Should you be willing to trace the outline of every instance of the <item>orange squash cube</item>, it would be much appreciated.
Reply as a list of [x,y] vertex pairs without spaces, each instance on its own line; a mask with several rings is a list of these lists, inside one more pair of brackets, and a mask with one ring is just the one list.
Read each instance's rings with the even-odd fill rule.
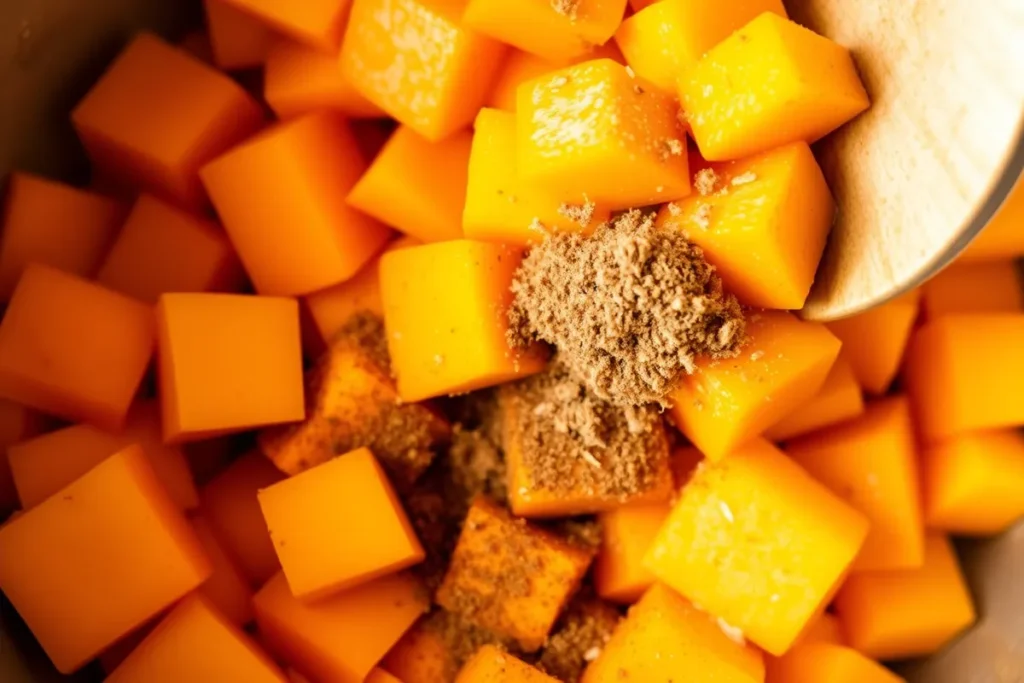
[[544,0],[523,0],[513,3],[496,0],[468,0],[462,20],[469,28],[557,64],[563,64],[572,58],[587,54],[596,45],[603,45],[613,36],[622,19],[627,0],[575,0],[562,4]]
[[174,442],[201,439],[260,426],[300,420],[304,417],[302,362],[297,303],[291,299],[219,294],[164,294],[157,307],[160,388],[165,441]]
[[405,683],[383,669],[376,667],[374,667],[364,680],[364,683]]
[[581,679],[581,683],[616,683],[621,680],[640,681],[685,681],[699,671],[702,678],[727,683],[761,683],[764,679],[764,665],[762,652],[730,635],[731,629],[696,608],[687,600],[662,584],[654,584],[629,611],[599,655],[589,666]]
[[139,447],[130,447],[110,457],[76,482],[0,529],[0,588],[18,611],[59,671],[71,674],[136,627],[201,584],[212,571],[198,541],[178,507],[170,500]]
[[1024,375],[1024,355],[1018,352],[1024,345],[1024,314],[980,315],[947,315],[928,323],[915,332],[908,349],[904,372],[904,379],[920,435],[925,443],[935,443],[951,436],[970,431],[1024,425],[1024,402],[1006,398],[1015,396],[1020,388],[1016,379]]
[[141,643],[162,619],[166,612],[161,612],[141,626],[135,629],[98,655],[97,662],[105,674],[111,674]]
[[677,117],[678,107],[670,96],[653,90],[647,82],[636,78],[623,66],[609,59],[597,59],[557,71],[520,85],[517,98],[518,168],[521,178],[534,183],[542,183],[554,192],[570,196],[586,196],[592,201],[615,210],[676,200],[691,193],[684,133]]
[[799,407],[764,432],[764,437],[771,441],[779,442],[810,433],[820,429],[847,421],[862,415],[865,407],[861,390],[851,366],[841,352],[820,390],[805,404]]
[[265,652],[246,634],[233,625],[203,597],[192,595],[181,601],[105,680],[111,683],[179,683],[185,681],[244,681],[248,683],[288,683],[284,674]]
[[235,82],[190,55],[145,32],[134,39],[71,114],[72,121],[96,168],[110,181],[129,190],[145,190],[192,209],[202,209],[207,201],[197,174],[201,166],[252,134],[263,125],[263,115],[255,101]]
[[533,652],[542,646],[562,609],[578,587],[592,559],[589,552],[546,531],[513,518],[510,514],[485,498],[478,497],[471,505],[447,571],[435,597],[438,604],[474,625],[504,638],[515,640],[524,651]]
[[187,510],[198,507],[198,495],[188,464],[181,449],[163,444],[158,405],[145,402],[135,404],[129,412],[124,430],[116,433],[104,431],[87,424],[76,425],[44,434],[8,447],[8,458],[23,509],[32,508],[58,492],[115,453],[133,444],[141,446],[153,470],[171,497],[180,508]]
[[719,161],[743,158],[797,141],[813,143],[868,108],[869,100],[849,53],[845,48],[773,12],[764,12],[707,52],[693,68],[682,74],[679,83],[679,96],[701,154],[708,160]]
[[517,90],[521,84],[556,70],[558,66],[539,56],[517,49],[510,49],[501,68],[497,73],[485,104],[486,107],[500,110],[511,113],[515,113],[517,105]]
[[465,198],[472,134],[468,131],[457,132],[438,142],[428,141],[408,126],[400,126],[392,135],[381,151],[347,196],[348,204],[406,234],[425,242],[452,240],[462,238],[461,213]]
[[356,89],[391,116],[429,140],[438,141],[470,124],[483,102],[505,51],[504,46],[461,24],[465,0],[354,0],[340,56],[343,74]]
[[829,330],[842,342],[844,355],[851,364],[858,381],[867,393],[878,395],[886,393],[897,372],[917,317],[920,289],[909,293],[860,314],[844,319],[828,323]]
[[289,35],[298,40],[325,50],[338,50],[351,0],[305,0],[301,3],[283,2],[276,0],[224,0],[239,11],[249,15],[271,27],[276,31]]
[[702,465],[686,485],[644,560],[657,578],[722,619],[772,655],[785,653],[828,603],[858,553],[868,531],[866,517],[834,495],[766,441],[758,439],[721,461]]
[[239,291],[244,287],[245,274],[228,238],[215,224],[182,211],[151,195],[143,195],[138,199],[100,268],[96,278],[100,284],[148,303],[155,303],[161,294],[170,292]]
[[921,305],[922,315],[929,320],[942,315],[974,313],[1019,313],[1024,311],[1024,287],[1017,264],[1011,260],[988,263],[955,263],[921,286]]
[[285,123],[235,149],[204,167],[201,174],[212,200],[258,292],[267,295],[302,295],[349,279],[388,241],[390,230],[345,204],[344,196],[362,174],[365,164],[347,124],[334,112],[323,112]]
[[253,593],[248,580],[228,553],[208,522],[202,516],[196,516],[191,519],[192,526],[211,564],[212,572],[210,576],[198,590],[228,621],[239,627],[243,627],[251,621],[254,617],[251,601]]
[[25,173],[13,172],[8,180],[7,194],[0,219],[0,300],[8,301],[26,266],[34,262],[46,264],[66,272],[89,278],[95,274],[124,220],[126,208],[119,202],[103,196]]
[[19,500],[8,459],[8,449],[12,445],[35,436],[46,427],[45,421],[40,414],[15,402],[0,398],[0,516],[19,507]]
[[840,620],[832,613],[824,612],[809,626],[799,640],[798,644],[816,642],[837,645],[846,645],[846,639],[842,632],[842,626]]
[[[751,306],[778,309],[801,309],[807,297],[835,214],[835,205],[823,174],[807,144],[799,142],[742,161],[704,166],[697,174],[699,192],[661,209],[657,221],[659,226],[681,231],[694,243],[702,248],[708,261],[716,267],[726,290],[735,294],[741,303]],[[704,185],[713,179],[713,188]],[[649,9],[662,7],[660,3]]]
[[508,324],[506,312],[512,298],[510,284],[522,257],[521,251],[503,245],[464,240],[457,240],[388,252],[381,258],[380,279],[388,346],[400,398],[404,401],[417,401],[436,396],[459,393],[491,386],[539,372],[544,366],[544,353],[538,348],[519,352],[510,348],[506,339]]
[[699,361],[697,371],[686,377],[670,397],[673,403],[671,416],[684,435],[710,459],[720,459],[738,446],[758,435],[797,407],[804,404],[820,390],[839,352],[840,343],[822,324],[801,321],[791,314],[783,312],[761,312],[749,316],[747,330],[749,340],[737,358],[717,362]]
[[279,39],[270,49],[266,59],[264,75],[264,98],[279,119],[288,120],[322,109],[332,109],[352,118],[372,118],[384,116],[384,112],[360,94],[343,74],[339,65],[337,53],[330,51],[326,52],[302,43]]
[[298,671],[316,681],[363,681],[383,656],[429,606],[429,599],[419,582],[407,573],[394,574],[377,579],[313,604],[304,603],[292,596],[283,573],[275,576],[255,595],[254,604],[260,635],[273,653],[292,664]]
[[333,459],[258,492],[261,508],[292,594],[299,599],[312,601],[423,561],[424,552],[389,481],[371,452],[363,448]]
[[973,623],[976,616],[968,588],[961,573],[952,544],[942,534],[929,534],[925,543],[925,561],[921,568],[857,573],[850,576],[836,596],[835,608],[851,646],[869,657],[877,659],[900,659],[928,655],[934,653]]
[[445,610],[435,610],[417,621],[398,641],[388,652],[381,661],[382,667],[405,683],[447,683],[453,681],[460,667],[451,649],[443,636],[445,630],[456,619]]
[[557,683],[557,680],[493,645],[484,645],[465,664],[455,679],[455,683]]
[[623,21],[615,35],[615,41],[625,56],[628,64],[640,76],[665,91],[674,92],[679,78],[692,69],[706,52],[763,12],[772,12],[784,18],[788,16],[781,0],[742,0],[725,3],[707,3],[688,0],[662,0],[640,10]]
[[25,270],[0,325],[0,394],[30,407],[74,421],[86,421],[107,429],[116,430],[122,427],[130,404],[141,382],[153,352],[155,331],[152,308],[118,293],[45,265],[31,264]]
[[930,528],[965,535],[990,535],[1003,531],[1024,515],[1024,495],[1024,438],[1015,430],[996,430],[969,433],[952,437],[924,449],[922,457],[922,481],[925,523]]
[[876,662],[868,658],[851,648],[825,643],[800,644],[784,656],[769,664],[766,683],[818,683],[825,681],[832,683],[904,683],[903,679]]
[[201,513],[232,559],[236,561],[252,587],[259,587],[280,570],[280,563],[268,531],[257,496],[258,491],[271,486],[284,479],[284,475],[257,451],[240,457],[206,484],[200,491]]
[[1024,216],[1024,183],[1018,177],[1018,181],[996,214],[958,259],[958,263],[984,263],[1024,256],[1024,232],[1020,229]]
[[632,604],[656,581],[654,575],[644,564],[643,559],[672,509],[669,502],[661,503],[623,506],[600,514],[602,543],[594,565],[594,584],[597,595],[615,603]]
[[275,35],[264,21],[224,0],[204,0],[205,13],[213,61],[217,67],[223,70],[234,70],[258,67],[263,64]]
[[852,572],[920,567],[924,559],[924,541],[914,429],[908,401],[902,396],[871,402],[862,417],[788,443],[785,452],[816,479],[865,515],[872,525],[860,553],[852,566]]

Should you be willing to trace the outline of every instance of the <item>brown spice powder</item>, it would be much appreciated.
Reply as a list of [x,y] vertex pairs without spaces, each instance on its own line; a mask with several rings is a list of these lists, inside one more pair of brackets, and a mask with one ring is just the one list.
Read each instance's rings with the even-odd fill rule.
[[559,14],[568,17],[571,21],[576,21],[580,0],[550,0],[552,8]]
[[596,208],[594,202],[586,201],[582,204],[575,204],[563,203],[558,209],[558,213],[564,217],[576,223],[583,228],[587,228],[593,219]]
[[715,171],[710,168],[700,169],[694,176],[693,183],[698,193],[702,196],[708,196],[714,193],[716,189],[718,181],[718,177]]
[[444,680],[437,683],[447,683],[454,680],[465,662],[483,645],[496,645],[518,656],[522,656],[513,641],[502,639],[490,632],[470,624],[455,614],[441,608],[438,608],[423,619],[422,627],[425,632],[435,635],[440,641],[447,655],[445,663]]
[[696,356],[733,357],[745,339],[743,314],[735,298],[723,292],[721,281],[700,250],[677,231],[657,229],[651,215],[634,209],[597,228],[591,237],[572,234],[557,234],[531,250],[518,269],[512,285],[513,301],[509,309],[509,341],[513,348],[523,348],[537,339],[556,345],[564,364],[597,397],[620,405],[663,404],[682,373],[693,373]]
[[598,657],[622,617],[614,606],[599,599],[580,594],[572,603],[550,636],[537,663],[538,668],[565,683],[578,683],[588,663]]

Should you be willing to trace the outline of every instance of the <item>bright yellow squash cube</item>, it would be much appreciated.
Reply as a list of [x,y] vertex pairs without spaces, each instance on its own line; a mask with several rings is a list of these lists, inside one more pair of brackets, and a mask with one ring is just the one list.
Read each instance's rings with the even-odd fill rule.
[[630,73],[627,68],[609,59],[598,59],[570,67],[522,84],[518,91],[517,113],[519,172],[523,179],[544,184],[555,192],[587,195],[590,200],[615,210],[680,199],[691,192],[684,131],[678,117],[678,107],[673,99]]
[[774,13],[765,12],[710,50],[679,82],[680,99],[687,114],[694,137],[703,156],[714,161],[737,159],[800,140],[813,143],[869,107],[869,100],[850,55],[845,48]]

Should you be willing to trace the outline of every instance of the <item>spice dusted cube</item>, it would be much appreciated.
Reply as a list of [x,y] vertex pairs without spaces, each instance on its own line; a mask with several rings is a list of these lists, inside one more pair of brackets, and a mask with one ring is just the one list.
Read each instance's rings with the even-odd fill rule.
[[133,445],[109,458],[69,486],[0,529],[0,588],[32,631],[59,671],[71,674],[122,637],[201,584],[210,575],[210,566],[198,541],[178,507],[169,498],[138,447]]
[[863,571],[920,567],[924,559],[924,532],[921,515],[917,451],[909,404],[905,397],[893,397],[870,403],[862,417],[787,443],[786,453],[816,479],[865,515],[872,525],[860,553],[852,567],[852,571]]
[[772,12],[782,17],[788,16],[781,0],[735,0],[725,3],[704,3],[687,0],[663,0],[636,12],[624,20],[615,35],[615,41],[625,56],[628,64],[640,76],[665,91],[675,92],[678,79],[694,67],[703,55],[724,39],[763,12]]
[[561,681],[579,681],[585,668],[606,645],[623,618],[618,608],[599,599],[580,593],[570,604],[550,635],[536,663],[539,669]]
[[603,598],[617,603],[632,604],[655,582],[654,574],[644,565],[643,558],[672,509],[668,501],[660,503],[625,505],[605,512],[600,515],[602,543],[594,564],[594,584],[597,594]]
[[822,643],[808,643],[798,645],[786,655],[769,663],[767,680],[771,683],[818,683],[825,681],[832,683],[904,683],[904,679],[898,676],[883,666],[853,649],[834,644]]
[[344,197],[367,167],[346,122],[335,112],[320,112],[281,125],[236,148],[203,168],[201,175],[225,227],[258,293],[269,295],[301,295],[350,279],[387,241],[391,233],[387,228],[345,204]]
[[747,306],[794,310],[802,307],[808,295],[835,213],[835,205],[824,176],[807,143],[799,142],[740,161],[720,164],[701,164],[694,177],[697,192],[685,199],[662,208],[658,217],[658,226],[681,231],[702,250],[708,262],[715,266],[725,288]]
[[815,142],[868,108],[870,103],[851,57],[847,49],[773,12],[764,12],[708,51],[693,68],[680,75],[679,96],[696,142],[704,159],[720,161],[743,158],[797,141]]
[[471,505],[447,572],[434,598],[439,605],[479,627],[490,631],[499,637],[515,640],[525,652],[535,651],[543,645],[560,612],[579,585],[592,559],[591,553],[548,532],[515,518],[486,498],[478,497]]
[[797,408],[765,432],[764,437],[773,442],[780,442],[858,417],[863,414],[865,406],[861,390],[851,366],[841,352],[819,391],[805,404]]
[[184,681],[245,681],[249,683],[287,683],[284,674],[263,650],[246,634],[230,623],[203,597],[192,595],[181,601],[126,658],[105,680],[111,683],[178,683]]
[[337,50],[344,29],[347,12],[350,4],[349,0],[306,0],[300,3],[283,3],[278,0],[223,0],[237,10],[267,25],[275,31],[324,50]]
[[234,70],[258,67],[262,65],[275,38],[274,34],[265,22],[249,13],[241,10],[226,0],[204,0],[205,13],[213,61],[221,70]]
[[302,364],[297,303],[293,299],[220,294],[164,294],[157,305],[159,375],[165,440],[172,442],[202,439],[260,426],[300,420],[304,417]]
[[922,480],[925,524],[930,528],[966,535],[990,535],[1003,531],[1024,515],[1024,442],[1024,438],[1015,430],[991,430],[958,435],[924,448],[922,458]]
[[942,315],[973,313],[1019,313],[1024,311],[1024,291],[1017,263],[1008,260],[985,263],[954,263],[921,286],[921,311],[924,318],[930,320]]
[[512,298],[510,286],[522,256],[521,251],[504,245],[465,240],[456,240],[388,252],[381,259],[380,280],[388,347],[400,399],[406,402],[475,390],[531,375],[543,369],[546,355],[541,348],[512,349],[509,345],[507,310]]
[[748,341],[737,357],[718,361],[700,360],[694,373],[684,377],[670,398],[673,403],[671,415],[679,429],[711,460],[718,460],[743,443],[755,437],[797,407],[805,403],[820,390],[839,352],[840,343],[823,324],[802,321],[786,312],[762,312],[751,315],[747,322]]
[[457,616],[443,609],[435,609],[416,622],[388,652],[381,661],[381,666],[404,683],[443,683],[453,681],[465,659],[473,653],[474,644],[495,641],[494,636],[467,624]]
[[120,294],[46,265],[32,264],[25,269],[0,325],[0,395],[28,406],[73,421],[85,421],[114,431],[121,427],[153,353],[155,331],[152,308]]
[[494,645],[484,645],[466,663],[455,678],[455,683],[558,683],[556,679]]
[[963,432],[1024,425],[1024,402],[1009,398],[1017,395],[1019,388],[1016,379],[1024,375],[1024,356],[1019,352],[1024,346],[1024,314],[945,315],[915,330],[908,349],[903,378],[911,403],[919,434],[925,443],[934,443]]
[[180,210],[151,195],[143,195],[136,202],[124,226],[102,264],[96,278],[100,284],[148,303],[156,303],[160,294],[172,292],[239,291],[243,286],[246,278],[229,239],[215,224]]
[[860,314],[828,323],[829,330],[843,343],[843,354],[849,361],[860,385],[868,394],[881,395],[887,391],[897,373],[917,317],[920,290],[915,290]]
[[235,82],[181,50],[171,46],[151,34],[143,33],[134,39],[71,114],[72,121],[94,165],[104,178],[126,189],[148,191],[188,208],[199,209],[205,206],[206,198],[197,174],[202,165],[257,131],[263,125],[263,116],[257,103]]
[[126,209],[120,202],[97,194],[22,172],[15,172],[10,175],[0,225],[0,300],[8,301],[26,266],[31,263],[43,263],[66,272],[88,278],[95,274],[124,220]]
[[730,454],[729,458],[700,466],[684,489],[647,555],[645,562],[659,580],[721,619],[768,652],[777,656],[786,652],[830,600],[861,548],[869,527],[864,516],[830,492],[769,443],[760,438]]
[[210,524],[202,516],[195,516],[190,519],[194,531],[202,546],[212,568],[211,575],[198,590],[228,621],[242,628],[254,618],[251,602],[253,592],[246,577],[217,537]]
[[640,681],[685,681],[698,670],[702,680],[730,683],[761,683],[764,679],[763,653],[733,635],[730,627],[694,607],[688,600],[662,584],[654,584],[629,611],[598,656],[589,666],[581,679],[581,683],[616,683],[621,680]]
[[518,169],[523,180],[543,184],[553,191],[573,196],[585,194],[591,201],[614,210],[677,200],[691,193],[684,132],[678,120],[678,106],[670,96],[652,89],[647,82],[631,75],[627,68],[610,59],[599,59],[569,67],[522,84],[517,98]]
[[370,451],[362,448],[331,460],[260,491],[257,496],[292,594],[299,599],[313,601],[385,574],[389,574],[422,561],[424,553],[400,503],[385,474]]
[[[343,74],[358,91],[388,114],[429,140],[440,141],[471,123],[483,103],[505,51],[502,45],[462,24],[463,1],[451,2],[440,0],[353,0],[340,58]],[[396,32],[393,26],[402,26],[402,31]]]
[[307,604],[292,596],[283,573],[276,575],[256,595],[253,602],[260,634],[270,651],[315,681],[363,681],[384,655],[429,607],[429,597],[419,582],[407,573],[398,573],[374,580],[312,604]]
[[926,538],[924,564],[920,568],[857,573],[850,576],[836,596],[835,609],[842,622],[844,632],[851,646],[868,657],[887,660],[926,656],[937,651],[972,624],[976,616],[968,588],[961,573],[953,546],[945,536],[933,532]]
[[501,0],[468,0],[462,20],[469,28],[557,64],[563,64],[569,60],[587,54],[596,45],[603,45],[613,36],[622,19],[627,0],[524,0],[514,3],[508,3]]
[[472,135],[470,131],[459,131],[439,142],[430,142],[407,126],[400,126],[393,134],[367,170],[348,194],[347,201],[352,206],[412,237],[428,242],[462,238],[461,210],[465,202],[468,168]]

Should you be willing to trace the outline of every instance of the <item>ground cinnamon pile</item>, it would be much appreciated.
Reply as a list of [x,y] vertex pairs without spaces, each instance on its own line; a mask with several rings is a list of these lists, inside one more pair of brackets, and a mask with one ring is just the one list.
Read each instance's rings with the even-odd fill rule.
[[509,311],[509,341],[513,348],[523,348],[537,339],[557,346],[564,365],[598,398],[621,405],[663,404],[682,373],[693,373],[696,356],[734,357],[744,340],[744,320],[737,299],[724,293],[720,279],[705,260],[702,251],[678,232],[656,228],[651,215],[634,209],[601,226],[589,237],[573,234],[556,234],[531,250],[517,272],[512,287],[514,299]]

